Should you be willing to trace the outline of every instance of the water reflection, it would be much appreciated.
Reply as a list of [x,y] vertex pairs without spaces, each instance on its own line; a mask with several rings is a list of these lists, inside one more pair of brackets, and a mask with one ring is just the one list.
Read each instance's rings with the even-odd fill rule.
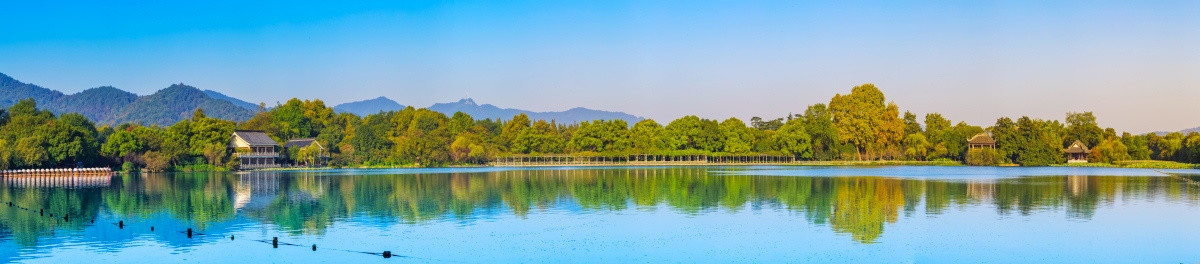
[[10,239],[22,246],[32,246],[62,230],[79,230],[111,219],[150,219],[166,215],[179,226],[196,227],[200,233],[242,219],[270,225],[290,234],[319,235],[345,221],[382,224],[417,224],[433,221],[455,221],[463,224],[500,215],[530,216],[535,211],[563,210],[581,213],[627,210],[658,210],[663,207],[682,214],[737,213],[747,210],[787,210],[797,213],[796,220],[827,227],[860,243],[874,243],[890,224],[918,213],[934,217],[951,209],[983,206],[993,208],[998,215],[1026,215],[1041,211],[1063,211],[1068,218],[1086,221],[1100,208],[1119,200],[1169,200],[1196,206],[1200,191],[1194,182],[1172,177],[1114,176],[1047,176],[966,180],[941,180],[882,177],[815,177],[759,176],[710,174],[710,168],[685,168],[585,169],[516,170],[487,172],[352,176],[325,173],[159,174],[117,176],[87,184],[62,186],[8,182],[0,190],[0,202],[71,215],[72,221],[48,220],[34,212],[7,206],[0,207],[0,239]]

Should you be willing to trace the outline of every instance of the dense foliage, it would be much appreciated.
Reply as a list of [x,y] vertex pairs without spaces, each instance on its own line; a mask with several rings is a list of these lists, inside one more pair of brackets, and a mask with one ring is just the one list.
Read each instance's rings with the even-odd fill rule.
[[[328,150],[331,166],[437,166],[485,163],[499,156],[524,155],[578,155],[613,156],[633,154],[786,155],[801,160],[925,160],[954,161],[977,165],[1013,164],[1039,166],[1065,163],[1064,147],[1078,139],[1093,148],[1090,158],[1094,162],[1115,163],[1127,160],[1159,159],[1189,163],[1200,163],[1200,133],[1183,133],[1134,135],[1101,128],[1092,112],[1068,113],[1065,124],[1055,120],[1001,117],[988,128],[953,122],[939,113],[924,114],[924,120],[886,100],[882,92],[871,83],[854,87],[847,95],[835,95],[829,103],[807,106],[802,114],[772,119],[753,117],[749,125],[736,117],[719,121],[690,115],[663,124],[649,119],[630,124],[623,120],[599,120],[562,124],[518,114],[509,120],[477,119],[461,111],[451,116],[427,109],[408,108],[363,116],[336,112],[319,100],[292,100],[261,111],[242,123],[207,116],[206,108],[197,108],[182,120],[168,126],[129,124],[98,128],[84,116],[69,113],[58,116],[37,108],[33,100],[23,100],[0,113],[0,168],[62,167],[80,165],[142,168],[149,171],[227,169],[235,163],[226,147],[234,129],[261,130],[280,143],[297,138],[313,138]],[[289,163],[312,164],[324,153],[312,148],[285,151]],[[998,142],[995,150],[969,150],[965,140],[979,133],[988,133]]]

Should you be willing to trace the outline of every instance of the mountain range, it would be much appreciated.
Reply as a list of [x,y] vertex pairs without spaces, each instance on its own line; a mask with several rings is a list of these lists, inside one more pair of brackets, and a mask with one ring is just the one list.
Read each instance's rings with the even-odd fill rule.
[[[1194,133],[1200,133],[1200,127],[1192,127],[1194,128],[1184,129],[1177,132],[1187,135],[1185,134]],[[1165,131],[1158,131],[1154,133],[1160,136],[1164,136],[1173,132]]]
[[125,123],[136,123],[165,126],[189,118],[196,109],[204,109],[207,116],[230,120],[241,121],[251,118],[258,106],[251,104],[253,109],[237,105],[228,97],[215,92],[208,92],[182,84],[175,84],[149,95],[141,96],[109,86],[88,89],[74,94],[66,94],[36,85],[18,81],[0,72],[0,107],[8,107],[20,100],[32,98],[39,108],[49,110],[57,114],[74,112],[82,115],[99,124],[111,125]]
[[625,120],[630,126],[644,118],[621,112],[606,111],[577,107],[562,111],[540,112],[508,108],[502,108],[489,104],[478,104],[469,97],[452,103],[439,103],[432,105],[428,109],[450,115],[456,112],[463,112],[477,119],[507,120],[520,113],[525,113],[532,120],[552,120],[560,124],[569,124],[594,120]]
[[[183,84],[175,84],[149,95],[142,96],[110,86],[92,88],[73,94],[67,94],[33,84],[22,82],[0,72],[0,107],[6,108],[23,99],[32,98],[40,108],[49,110],[57,114],[70,113],[79,113],[99,124],[110,125],[125,123],[136,123],[165,126],[190,118],[195,109],[204,109],[207,116],[243,122],[265,107],[211,90],[203,90]],[[632,124],[645,118],[621,112],[596,110],[578,107],[563,111],[542,112],[500,107],[489,104],[478,104],[469,98],[455,102],[435,104],[427,108],[448,115],[461,111],[477,119],[507,120],[520,113],[525,113],[532,120],[553,120],[561,124],[567,124],[599,119],[610,120],[620,119]],[[361,116],[387,111],[402,110],[405,106],[383,96],[371,99],[340,104],[333,107],[335,111],[351,113]]]
[[[523,112],[532,120],[552,120],[561,124],[568,124],[594,120],[624,120],[631,125],[645,118],[625,113],[589,109],[580,107],[572,108],[565,111],[559,111],[541,112],[509,108],[503,108],[488,104],[478,104],[472,99],[466,98],[455,102],[445,103],[437,103],[427,108],[430,110],[442,113],[450,116],[457,112],[463,112],[475,119],[507,120]],[[403,109],[403,105],[385,97],[379,97],[374,99],[345,103],[333,107],[336,111],[352,113],[362,116],[368,114],[372,114],[384,111],[391,111]]]

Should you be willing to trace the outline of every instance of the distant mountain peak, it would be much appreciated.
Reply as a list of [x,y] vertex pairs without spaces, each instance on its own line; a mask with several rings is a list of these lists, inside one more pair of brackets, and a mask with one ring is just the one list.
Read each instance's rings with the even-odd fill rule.
[[471,98],[464,98],[460,100],[456,103],[462,104],[474,106],[475,106],[479,105]]
[[404,106],[384,96],[380,96],[375,98],[371,99],[340,104],[333,107],[334,111],[351,113],[360,116],[364,116],[385,111],[394,111],[403,109]]
[[576,107],[563,111],[553,111],[541,112],[508,108],[502,108],[489,104],[479,104],[470,98],[465,98],[453,103],[437,103],[427,108],[448,115],[452,115],[456,112],[463,112],[477,119],[507,120],[520,113],[525,113],[531,120],[540,120],[553,121],[560,124],[569,124],[595,120],[615,120],[620,119],[632,124],[644,118],[621,112],[596,110],[580,107]]

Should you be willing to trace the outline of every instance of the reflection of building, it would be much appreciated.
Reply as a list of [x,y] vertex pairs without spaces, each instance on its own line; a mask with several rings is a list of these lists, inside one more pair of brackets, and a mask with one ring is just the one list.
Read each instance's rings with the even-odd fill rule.
[[[330,157],[327,150],[317,141],[313,138],[302,138],[298,139],[292,139],[287,141],[284,145],[284,149],[288,151],[289,154],[298,154],[301,149],[312,146],[316,149],[316,153],[310,153],[311,157],[290,157],[294,164],[292,165],[319,166],[324,166],[328,161]],[[293,149],[297,150],[295,152],[291,151]],[[311,160],[312,164],[308,164]]]
[[1077,196],[1086,191],[1088,187],[1088,176],[1067,176],[1067,187],[1071,194]]
[[239,181],[234,187],[234,205],[235,209],[259,208],[264,208],[275,198],[279,188],[281,174],[277,172],[252,172],[239,175]]
[[1069,147],[1064,150],[1067,156],[1068,163],[1088,163],[1087,157],[1090,151],[1086,145],[1080,141],[1076,139]]
[[967,184],[967,194],[973,199],[978,201],[982,201],[989,200],[993,197],[995,190],[995,185],[993,182],[973,181],[969,181]]
[[277,162],[278,154],[277,148],[278,144],[271,138],[261,131],[237,130],[232,135],[228,147],[234,150],[234,156],[239,160],[239,168],[244,169],[266,168],[279,167]]
[[982,133],[975,135],[968,140],[969,149],[986,148],[992,149],[996,148],[996,142],[991,136],[986,133]]

